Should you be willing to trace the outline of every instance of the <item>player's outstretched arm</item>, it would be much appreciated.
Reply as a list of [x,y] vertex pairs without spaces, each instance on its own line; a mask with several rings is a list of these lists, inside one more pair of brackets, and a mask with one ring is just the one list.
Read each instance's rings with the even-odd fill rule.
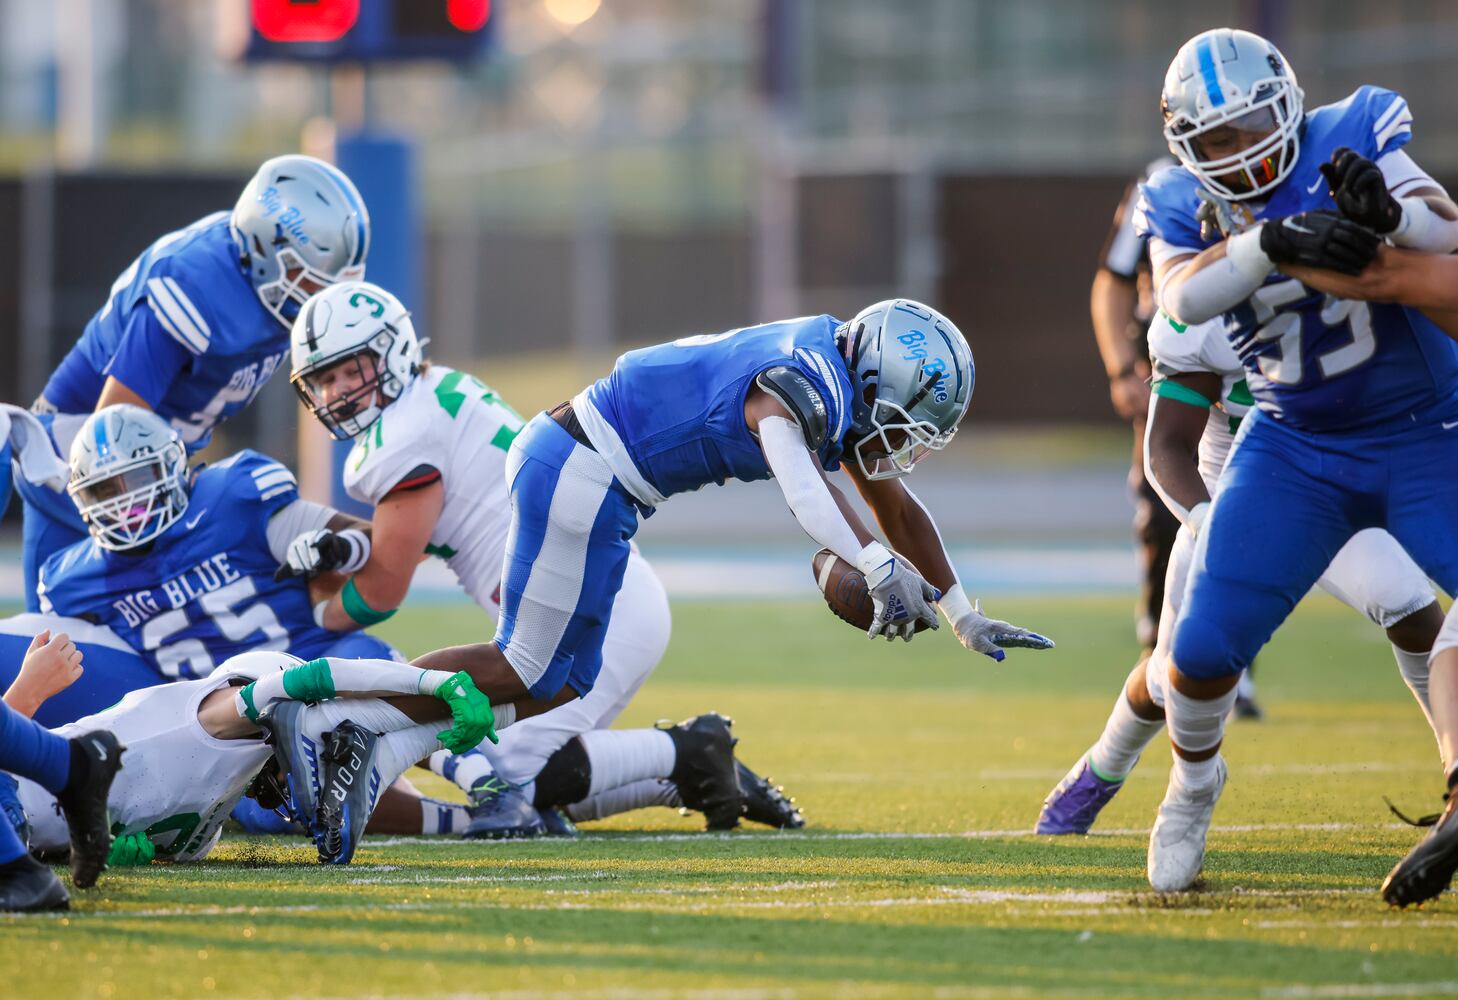
[[863,573],[873,604],[873,618],[867,637],[886,636],[889,640],[899,636],[910,642],[918,621],[936,629],[937,619],[933,603],[940,593],[904,559],[897,557],[874,537],[841,495],[829,484],[801,424],[780,401],[756,386],[746,398],[745,415],[750,432],[757,434],[769,468],[790,509],[807,534]]
[[1210,372],[1193,372],[1165,376],[1156,385],[1146,426],[1144,449],[1146,477],[1172,514],[1197,533],[1209,506],[1210,496],[1198,468],[1198,448],[1208,421],[1208,412],[1221,392],[1221,378]]
[[33,716],[47,699],[64,690],[77,680],[83,674],[82,655],[66,633],[58,633],[52,636],[48,629],[43,631],[34,637],[26,653],[18,675],[2,698],[9,707],[29,718]]
[[1004,648],[1051,649],[1055,644],[1045,637],[1003,621],[988,618],[981,613],[979,604],[970,603],[953,569],[932,515],[900,479],[868,480],[849,464],[843,467],[874,514],[878,523],[896,551],[911,559],[939,589],[938,605],[964,647],[1000,661],[1005,657]]
[[1283,272],[1309,286],[1338,298],[1397,303],[1419,309],[1452,337],[1458,338],[1458,257],[1384,246],[1379,249],[1375,260],[1358,275],[1349,275],[1329,270],[1294,265],[1281,267]]

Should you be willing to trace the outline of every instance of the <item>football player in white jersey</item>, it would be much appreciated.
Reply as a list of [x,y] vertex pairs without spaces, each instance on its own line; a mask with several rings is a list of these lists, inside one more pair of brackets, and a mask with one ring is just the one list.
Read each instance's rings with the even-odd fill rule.
[[[1253,402],[1242,365],[1218,320],[1191,326],[1180,325],[1160,312],[1150,325],[1149,342],[1155,377],[1145,440],[1147,476],[1182,525],[1171,556],[1165,590],[1166,605],[1154,654],[1131,672],[1101,735],[1046,799],[1035,832],[1054,835],[1086,833],[1102,809],[1122,786],[1146,746],[1164,726],[1164,687],[1168,671],[1168,650],[1195,550],[1195,541],[1231,451],[1238,440],[1236,430]],[[1317,585],[1386,630],[1401,675],[1432,725],[1428,694],[1428,658],[1444,619],[1427,577],[1391,535],[1377,528],[1358,532],[1338,553]]]
[[[358,281],[338,284],[307,302],[294,326],[292,380],[305,404],[336,438],[355,440],[344,467],[344,485],[354,498],[375,505],[372,533],[313,531],[299,536],[289,550],[288,569],[304,575],[333,569],[351,574],[340,591],[316,612],[328,629],[360,628],[385,619],[403,602],[423,552],[444,558],[463,588],[493,620],[497,618],[511,507],[507,486],[507,452],[524,421],[490,389],[469,374],[425,361],[408,312],[395,296],[378,286]],[[669,639],[670,615],[665,592],[646,560],[634,551],[605,636],[603,669],[591,691],[579,699],[570,689],[555,701],[496,705],[498,719],[525,719],[503,736],[500,746],[460,759],[437,753],[431,765],[472,795],[470,817],[438,815],[439,832],[462,831],[473,837],[531,836],[545,831],[539,812],[643,781],[653,783],[655,803],[663,798],[657,782],[670,778],[687,806],[704,811],[712,827],[733,827],[746,808],[738,771],[756,800],[775,797],[769,786],[735,764],[727,720],[711,712],[669,730],[606,730],[660,661]],[[780,823],[796,825],[785,802]],[[560,814],[548,811],[547,821],[565,824]]]
[[[233,656],[208,677],[136,690],[109,709],[53,731],[63,737],[104,728],[127,745],[125,766],[111,786],[108,804],[115,834],[109,864],[135,864],[153,860],[192,861],[205,857],[218,842],[223,822],[276,754],[295,765],[287,776],[292,811],[322,840],[315,815],[337,782],[339,763],[331,758],[332,737],[354,736],[365,752],[344,763],[369,778],[348,783],[370,799],[442,743],[463,748],[495,735],[488,704],[466,677],[387,661],[321,658],[306,663],[283,652],[259,651]],[[6,695],[7,703],[32,705],[63,689],[80,675],[80,654],[68,643],[70,655],[28,662]],[[32,850],[43,853],[64,849],[69,836],[54,795],[22,777],[18,791]],[[373,802],[359,800],[346,837],[347,850],[320,851],[322,862],[347,863]],[[454,719],[450,730],[440,731],[444,719]],[[270,730],[277,748],[264,741]]]

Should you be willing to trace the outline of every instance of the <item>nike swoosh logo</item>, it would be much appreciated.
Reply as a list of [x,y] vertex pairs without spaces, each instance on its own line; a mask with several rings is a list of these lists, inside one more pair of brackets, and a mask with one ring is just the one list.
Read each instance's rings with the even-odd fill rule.
[[208,509],[206,508],[195,517],[185,522],[185,528],[190,531],[195,528],[195,527],[206,514]]
[[1315,194],[1321,188],[1324,183],[1325,178],[1318,177],[1312,186],[1307,188],[1308,193]]
[[1451,430],[1458,427],[1458,421],[1454,421],[1448,422],[1446,421],[1441,423],[1444,430]]
[[1315,234],[1314,230],[1305,227],[1288,219],[1283,222],[1284,227],[1296,232],[1307,234]]

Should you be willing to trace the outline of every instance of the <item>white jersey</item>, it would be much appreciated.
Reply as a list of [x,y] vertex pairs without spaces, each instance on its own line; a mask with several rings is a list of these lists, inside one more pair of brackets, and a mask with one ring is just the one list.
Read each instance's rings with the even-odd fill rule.
[[366,432],[357,438],[344,467],[344,484],[351,497],[373,505],[401,484],[436,471],[443,482],[445,501],[425,552],[443,558],[471,598],[494,617],[499,613],[499,590],[507,534],[510,524],[510,503],[505,476],[507,450],[525,422],[474,376],[433,364],[395,400]]
[[[122,766],[112,785],[108,803],[114,830],[119,834],[145,833],[155,846],[159,858],[177,861],[197,860],[208,854],[219,838],[222,825],[273,752],[261,739],[220,740],[206,733],[197,717],[202,701],[211,693],[230,684],[235,676],[225,665],[207,678],[159,685],[131,692],[114,707],[53,730],[64,738],[100,728],[112,731],[126,748]],[[43,850],[62,849],[69,843],[67,826],[53,795],[34,783],[20,778],[20,799],[32,826],[32,847]]]
[[1217,482],[1229,456],[1236,428],[1254,404],[1241,361],[1225,334],[1222,321],[1218,319],[1199,324],[1187,325],[1177,324],[1161,310],[1151,322],[1148,333],[1150,357],[1156,379],[1191,373],[1214,373],[1222,378],[1221,400],[1211,407],[1206,429],[1198,448],[1200,474],[1212,496]]

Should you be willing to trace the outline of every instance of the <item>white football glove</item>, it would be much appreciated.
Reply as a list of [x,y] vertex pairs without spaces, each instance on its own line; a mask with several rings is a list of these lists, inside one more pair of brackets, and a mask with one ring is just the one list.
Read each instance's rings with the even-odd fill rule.
[[295,537],[288,546],[285,563],[275,573],[276,581],[294,577],[311,577],[322,573],[336,571],[346,573],[358,572],[368,561],[370,546],[368,537],[358,530],[353,528],[337,533],[325,528],[303,533]]
[[909,642],[914,635],[916,622],[924,622],[932,629],[939,628],[939,623],[934,603],[940,596],[940,592],[913,570],[910,565],[878,542],[871,542],[857,556],[856,565],[865,578],[867,587],[873,602],[873,621],[867,632],[868,639],[884,634],[889,642],[899,637]]
[[940,600],[941,609],[947,616],[959,641],[969,650],[984,654],[999,662],[1005,658],[1004,648],[1052,649],[1056,644],[1046,637],[1001,620],[991,619],[980,613],[980,601],[970,605],[959,583]]

